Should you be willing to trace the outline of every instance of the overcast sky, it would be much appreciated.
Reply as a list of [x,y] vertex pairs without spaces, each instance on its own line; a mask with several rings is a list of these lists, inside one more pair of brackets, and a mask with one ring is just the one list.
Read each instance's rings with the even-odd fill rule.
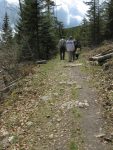
[[7,0],[8,2],[13,3],[18,3],[18,0]]
[[[81,21],[85,15],[86,12],[88,8],[83,2],[83,0],[54,0],[58,6],[57,7],[57,12],[55,9],[55,14],[58,18],[59,20],[63,22],[65,27],[71,27],[79,25],[81,22]],[[16,3],[19,1],[17,0],[6,0],[11,3],[14,2],[12,3]]]
[[83,2],[83,0],[54,0],[58,6],[57,8],[57,12],[56,14],[60,21],[63,21],[65,26],[67,27],[71,27],[79,25],[81,22],[86,13],[86,12],[88,9],[88,8]]

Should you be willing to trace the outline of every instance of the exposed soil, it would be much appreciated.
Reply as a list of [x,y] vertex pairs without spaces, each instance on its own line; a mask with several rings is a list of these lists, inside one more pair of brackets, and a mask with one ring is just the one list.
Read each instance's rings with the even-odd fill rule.
[[[101,111],[102,109],[100,103],[99,105],[98,93],[95,87],[91,85],[93,84],[93,83],[89,74],[82,71],[81,71],[80,67],[78,67],[73,70],[72,71],[73,80],[76,80],[78,85],[79,84],[80,84],[82,88],[79,93],[78,99],[82,102],[82,101],[87,100],[88,104],[89,102],[89,107],[86,109],[80,109],[81,113],[80,126],[82,130],[83,134],[84,144],[84,150],[112,150],[112,146],[109,145],[101,141],[101,139],[97,138],[98,136],[103,134],[104,133],[103,124],[104,121],[102,117],[102,113]],[[87,64],[87,68],[88,66],[90,64]]]
[[0,136],[0,149],[11,150],[15,149],[18,150],[112,150],[112,145],[106,143],[99,138],[98,137],[99,134],[104,133],[102,125],[104,121],[101,114],[101,109],[100,105],[98,101],[98,95],[96,89],[92,85],[90,76],[87,72],[83,71],[89,64],[80,63],[80,61],[76,61],[73,63],[69,63],[66,61],[60,61],[56,59],[47,64],[40,67],[35,67],[35,74],[27,76],[20,84],[21,86],[13,92],[11,96],[0,106],[1,111]]

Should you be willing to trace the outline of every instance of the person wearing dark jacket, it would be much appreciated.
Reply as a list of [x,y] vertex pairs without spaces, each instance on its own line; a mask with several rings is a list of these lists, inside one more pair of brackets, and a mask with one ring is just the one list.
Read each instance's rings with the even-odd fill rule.
[[78,59],[81,51],[81,45],[79,40],[77,40],[76,49],[75,56],[76,54],[76,59]]
[[74,46],[75,48],[73,52],[73,62],[75,59],[77,47],[77,40],[74,39],[73,42],[74,40]]
[[66,40],[62,37],[59,42],[58,45],[58,47],[60,51],[60,60],[64,60],[65,58],[66,44]]

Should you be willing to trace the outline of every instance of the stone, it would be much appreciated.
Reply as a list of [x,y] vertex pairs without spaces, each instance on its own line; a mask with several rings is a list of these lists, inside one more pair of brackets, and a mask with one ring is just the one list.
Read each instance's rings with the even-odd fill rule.
[[56,93],[53,93],[54,96],[58,96],[60,94]]
[[77,83],[74,81],[69,81],[68,80],[67,85],[73,85]]
[[98,138],[102,138],[105,137],[105,134],[103,133],[101,133],[95,136]]
[[12,136],[8,138],[8,140],[10,143],[14,143],[13,142],[15,138],[15,136]]
[[77,89],[82,89],[81,85],[77,85],[76,88]]
[[78,103],[78,107],[83,108],[84,108],[84,103],[80,102]]
[[60,122],[61,120],[61,118],[59,118],[58,117],[57,122]]
[[54,103],[50,103],[51,106],[54,106]]
[[56,133],[58,131],[56,130],[52,130]]
[[29,121],[25,124],[27,124],[27,126],[32,126],[33,124],[33,122]]
[[51,98],[48,96],[43,96],[42,95],[41,100],[46,101],[47,101]]
[[54,135],[52,134],[50,134],[49,137],[49,139],[53,139]]
[[98,102],[96,99],[95,102]]
[[66,82],[64,81],[59,82],[60,85],[66,84]]
[[86,102],[83,104],[87,107],[89,107],[89,104]]
[[80,63],[74,64],[70,63],[70,64],[63,66],[66,67],[73,67],[82,66],[84,64]]
[[75,106],[81,108],[89,107],[89,104],[86,99],[85,102],[81,102],[77,101],[75,102]]

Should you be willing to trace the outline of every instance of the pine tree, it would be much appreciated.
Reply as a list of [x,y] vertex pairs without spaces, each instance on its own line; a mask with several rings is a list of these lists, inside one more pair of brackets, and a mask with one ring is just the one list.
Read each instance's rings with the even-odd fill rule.
[[113,0],[110,0],[108,4],[108,18],[107,22],[108,20],[106,31],[106,35],[109,39],[113,39]]
[[39,46],[40,48],[39,43],[40,43],[39,40],[39,32],[40,18],[41,4],[41,0],[40,1],[34,0],[25,0],[24,3],[23,5],[22,3],[22,12],[20,14],[21,16],[20,21],[17,26],[17,29],[19,34],[18,34],[20,41],[20,42],[22,46],[22,53],[21,55],[25,58],[32,57],[30,58],[36,59],[40,57]]
[[104,39],[108,39],[107,35],[108,35],[107,27],[108,19],[108,3],[105,1],[101,4],[100,9],[100,24],[101,30],[100,28],[101,37],[101,41],[106,40]]
[[8,14],[7,16],[7,12],[6,11],[5,16],[3,22],[2,28],[3,32],[2,37],[2,41],[6,44],[11,43],[12,39],[12,30],[10,26]]
[[[51,55],[56,46],[56,42],[55,25],[54,17],[51,11],[51,7],[53,6],[53,3],[48,3],[48,1],[44,0],[25,0],[24,4],[23,5],[22,3],[20,17],[21,15],[20,21],[17,26],[18,32],[18,39],[20,40],[20,44],[22,45],[21,49],[22,49],[21,55],[25,57],[27,57],[28,53],[33,59],[41,59],[45,57],[45,58],[49,58],[50,57],[46,55]],[[54,1],[49,1],[52,2]]]
[[87,5],[89,5],[89,11],[88,9],[87,15],[89,19],[89,27],[90,29],[89,28],[90,33],[90,37],[89,37],[91,41],[92,45],[93,43],[94,45],[99,43],[100,41],[100,7],[99,0],[91,0],[90,2],[86,2]]
[[86,46],[90,44],[89,33],[89,24],[86,18],[84,18],[82,22],[81,28],[80,33],[79,31],[81,41],[83,46]]
[[56,26],[56,21],[54,16],[55,15],[51,13],[51,9],[53,9],[50,7],[56,5],[52,2],[54,1],[46,0],[45,7],[45,11],[42,16],[41,28],[40,33],[41,45],[43,50],[41,51],[43,58],[49,59],[50,57],[56,53],[56,48],[58,32],[56,27],[57,25]]

